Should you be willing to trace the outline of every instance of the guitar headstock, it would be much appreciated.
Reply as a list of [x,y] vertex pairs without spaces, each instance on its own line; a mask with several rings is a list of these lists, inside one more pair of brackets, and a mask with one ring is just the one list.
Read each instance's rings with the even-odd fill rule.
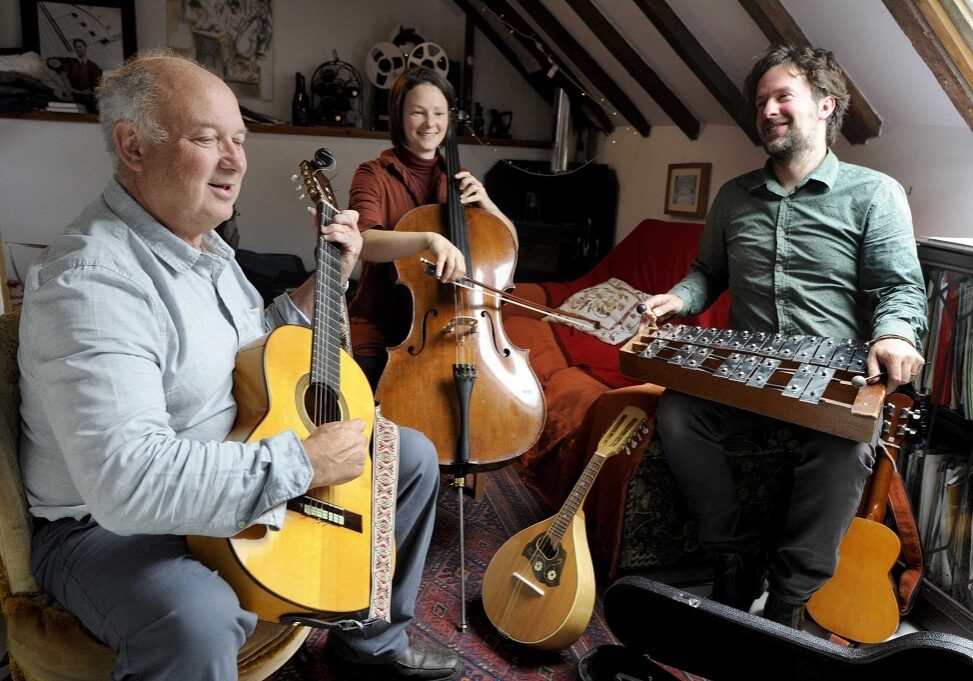
[[923,416],[923,408],[921,402],[917,405],[912,398],[903,393],[895,392],[886,396],[883,410],[880,441],[888,448],[899,449],[905,440],[918,434]]
[[596,451],[607,458],[623,451],[629,453],[647,433],[648,429],[645,424],[647,417],[643,410],[633,406],[628,406],[617,416],[598,442]]
[[297,175],[292,176],[292,179],[298,182],[296,189],[304,192],[300,198],[306,197],[317,205],[322,200],[334,207],[337,202],[329,178],[321,172],[321,168],[315,162],[303,159],[299,164]]

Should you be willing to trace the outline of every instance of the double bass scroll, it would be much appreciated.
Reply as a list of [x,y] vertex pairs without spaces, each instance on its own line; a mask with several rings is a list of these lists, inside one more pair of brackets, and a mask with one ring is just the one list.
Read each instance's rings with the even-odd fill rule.
[[683,325],[666,324],[647,335],[637,334],[620,350],[620,370],[627,376],[706,399],[860,442],[873,442],[885,396],[885,385],[866,385],[859,389],[851,382],[854,377],[864,375],[869,344],[865,341],[708,328]]

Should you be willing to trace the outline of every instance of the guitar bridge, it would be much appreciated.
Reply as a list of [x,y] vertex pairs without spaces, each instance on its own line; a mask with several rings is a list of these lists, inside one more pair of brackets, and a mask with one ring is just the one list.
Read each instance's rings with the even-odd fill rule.
[[288,509],[319,521],[338,526],[360,533],[363,531],[362,516],[335,505],[310,496],[305,495],[286,502]]

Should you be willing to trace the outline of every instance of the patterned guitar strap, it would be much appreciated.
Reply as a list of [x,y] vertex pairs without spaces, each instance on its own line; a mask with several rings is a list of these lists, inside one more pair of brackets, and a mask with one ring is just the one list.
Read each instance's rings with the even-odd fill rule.
[[[390,622],[391,594],[394,569],[393,565],[395,542],[394,536],[399,454],[399,431],[397,425],[382,416],[380,407],[376,404],[372,448],[372,572],[372,582],[368,620]],[[353,351],[351,346],[347,308],[342,297],[340,330],[342,346],[351,355]],[[376,625],[374,634],[385,628]]]
[[369,618],[390,621],[390,608],[395,540],[394,535],[399,452],[399,431],[395,424],[381,416],[380,409],[376,407],[376,425],[374,429],[372,450],[373,454],[372,563],[372,591]]

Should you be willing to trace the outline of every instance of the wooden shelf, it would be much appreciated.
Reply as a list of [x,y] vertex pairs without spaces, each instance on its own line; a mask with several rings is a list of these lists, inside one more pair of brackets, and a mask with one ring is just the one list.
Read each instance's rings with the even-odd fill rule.
[[[269,133],[278,134],[388,140],[389,136],[388,132],[359,129],[351,127],[311,126],[294,126],[286,124],[265,124],[249,123],[247,127],[250,132],[264,134]],[[40,121],[98,123],[100,118],[95,114],[58,113],[43,111],[23,113],[0,112],[0,118]],[[493,146],[550,149],[551,141],[483,138],[479,140],[471,136],[461,136],[459,140],[461,144],[475,145],[484,143]]]

